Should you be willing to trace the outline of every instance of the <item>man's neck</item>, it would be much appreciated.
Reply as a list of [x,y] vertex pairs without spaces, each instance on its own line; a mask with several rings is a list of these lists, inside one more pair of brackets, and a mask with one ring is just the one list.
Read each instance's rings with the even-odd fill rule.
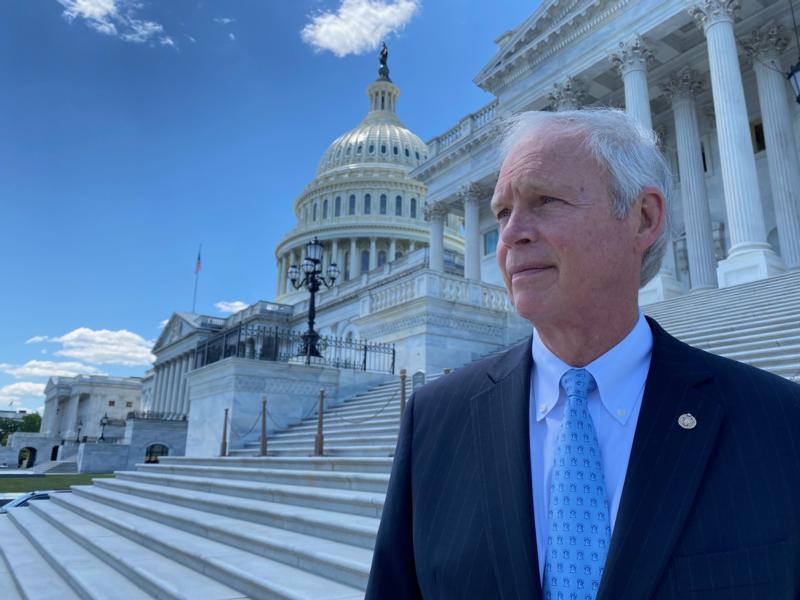
[[584,367],[607,352],[627,336],[633,329],[638,319],[638,306],[632,310],[616,311],[602,319],[555,325],[536,326],[539,337],[547,348],[561,360],[573,367]]

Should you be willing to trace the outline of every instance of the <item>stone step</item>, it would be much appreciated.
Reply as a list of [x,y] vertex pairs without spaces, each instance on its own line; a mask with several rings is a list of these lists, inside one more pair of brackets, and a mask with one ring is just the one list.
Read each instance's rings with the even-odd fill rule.
[[326,412],[326,419],[330,419],[338,417],[345,424],[350,423],[358,425],[365,424],[375,418],[383,416],[396,416],[399,418],[400,405],[398,400],[385,406],[379,404],[377,407],[369,406],[359,406],[351,407],[345,406]]
[[[80,597],[57,573],[10,518],[8,514],[2,514],[0,518],[0,550],[13,579],[19,595],[27,600],[78,600]],[[10,510],[30,510],[26,506]]]
[[[357,428],[351,426],[347,429],[337,429],[325,423],[323,429],[326,439],[339,439],[345,437],[353,437],[361,439],[370,437],[376,435],[392,435],[396,438],[399,431],[399,422],[389,425],[367,425]],[[310,437],[312,440],[316,432],[316,428],[300,431],[291,429],[274,435],[268,439],[268,443],[298,439],[306,440]],[[245,444],[256,448],[260,445],[256,442]]]
[[743,330],[740,334],[732,333],[725,333],[700,337],[691,340],[695,346],[708,348],[743,347],[763,347],[780,344],[784,341],[796,340],[800,340],[800,327],[796,328],[777,330],[757,330],[753,331]]
[[7,600],[23,600],[15,584],[13,575],[4,559],[2,549],[2,542],[0,542],[0,598]]
[[[239,519],[245,528],[248,521],[285,529],[369,549],[373,549],[379,522],[377,518],[342,513],[334,515],[327,511],[306,507],[233,497],[225,497],[217,494],[157,486],[130,481],[120,481],[113,485],[73,486],[73,495],[91,497],[95,490],[108,490],[154,500]],[[107,483],[117,480],[105,479]]]
[[[377,428],[382,427],[395,426],[399,427],[400,421],[399,411],[396,415],[386,416],[382,416],[371,419],[363,424],[354,424],[342,421],[334,417],[330,418],[326,415],[325,423],[324,427],[325,431],[337,432],[359,430],[369,427]],[[309,420],[294,426],[282,432],[276,433],[276,436],[290,433],[305,432],[311,431],[316,433],[317,424],[316,417],[313,421]]]
[[194,476],[223,479],[278,483],[294,485],[306,485],[324,488],[344,489],[374,492],[385,494],[388,486],[389,473],[378,473],[334,472],[309,470],[265,469],[165,464],[145,464],[136,469],[142,472],[159,472],[175,475]]
[[[324,455],[335,457],[359,457],[363,456],[380,457],[388,457],[393,456],[395,449],[395,444],[376,446],[361,445],[339,446],[330,446],[325,443],[324,450]],[[311,449],[300,449],[296,450],[274,449],[270,450],[270,454],[279,457],[283,456],[308,457],[312,456],[313,448]],[[246,456],[254,456],[257,451],[252,449],[238,449],[231,451],[231,455],[243,457]]]
[[[397,433],[386,435],[364,435],[360,436],[336,434],[330,435],[324,432],[324,438],[326,445],[330,444],[337,447],[351,445],[390,445],[397,442]],[[275,439],[269,444],[268,449],[272,450],[285,449],[309,449],[313,451],[315,435],[311,434],[304,434],[306,435],[288,439]],[[258,449],[258,443],[246,444],[246,447],[250,447],[254,449]]]
[[734,323],[742,323],[757,324],[763,319],[796,318],[800,312],[797,299],[778,306],[774,304],[761,306],[753,305],[738,310],[722,305],[716,306],[707,311],[684,313],[679,313],[673,316],[666,315],[651,315],[669,330],[689,332],[696,329],[707,330],[713,327],[730,325]]
[[143,505],[137,497],[108,490],[95,490],[91,499],[156,522],[268,558],[364,590],[368,579],[371,557],[371,550],[284,529],[250,522],[243,528],[241,520],[221,515],[213,515],[196,509],[177,507],[173,504],[152,500]]
[[326,457],[321,457],[166,457],[160,457],[160,464],[169,464],[211,466],[227,466],[245,468],[260,468],[323,471],[341,471],[363,473],[390,473],[392,465],[392,458],[384,457]]
[[775,316],[764,315],[760,318],[741,319],[727,318],[712,322],[706,321],[688,326],[679,327],[672,325],[664,325],[665,329],[674,335],[690,340],[729,336],[736,336],[741,333],[762,332],[782,333],[785,329],[795,327],[800,319],[800,314],[781,312]]
[[724,352],[714,352],[722,355],[737,360],[748,362],[756,361],[764,359],[776,359],[784,361],[789,360],[793,357],[800,358],[800,343],[793,342],[775,347],[759,348],[731,348]]
[[47,512],[42,503],[34,503],[29,510],[13,510],[8,513],[9,517],[59,576],[82,598],[102,600],[115,597],[130,600],[144,600],[153,597],[129,580],[125,575],[116,571],[67,535],[44,516]]
[[196,571],[196,580],[185,582],[189,590],[197,589],[199,597],[210,598],[215,597],[198,585],[202,574],[224,586],[237,590],[240,594],[252,598],[276,598],[296,600],[352,600],[363,598],[363,591],[270,559],[197,535],[183,531],[83,497],[74,495],[70,498],[60,498],[58,504],[70,509],[125,538],[160,554],[170,562],[177,563]]
[[309,507],[324,510],[379,518],[382,511],[385,494],[352,490],[345,490],[329,488],[316,488],[304,485],[293,485],[236,480],[221,480],[208,478],[140,471],[117,471],[116,482],[131,481],[166,487],[214,493],[229,497],[247,498],[291,505]]

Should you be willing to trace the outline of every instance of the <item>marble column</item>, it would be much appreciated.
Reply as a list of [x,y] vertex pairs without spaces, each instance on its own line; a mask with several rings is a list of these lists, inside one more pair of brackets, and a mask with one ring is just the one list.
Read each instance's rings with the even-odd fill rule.
[[377,266],[377,240],[375,237],[371,237],[369,241],[370,242],[369,249],[369,269],[370,271],[374,270]]
[[708,53],[727,217],[727,225],[730,235],[731,245],[728,257],[718,264],[718,280],[721,288],[768,277],[783,270],[783,263],[768,245],[750,133],[749,123],[733,25],[735,16],[740,7],[738,0],[703,0],[689,12],[704,30],[707,41]]
[[78,414],[80,395],[81,394],[77,393],[70,397],[66,406],[64,414],[61,421],[61,438],[74,441],[77,434]]
[[356,279],[360,274],[360,258],[358,255],[357,238],[351,238],[350,243],[350,266],[349,264],[350,279]]
[[396,258],[397,251],[396,240],[395,238],[390,238],[389,243],[389,255],[387,258],[387,262],[393,262]]
[[159,411],[163,413],[168,411],[168,408],[175,377],[174,361],[170,360],[167,369],[167,381],[161,401]]
[[162,395],[162,391],[164,384],[165,374],[164,365],[160,364],[155,367],[155,381],[151,393],[150,412],[157,412],[158,408],[158,404]]
[[182,415],[187,414],[186,400],[186,396],[188,384],[186,375],[191,369],[191,353],[187,353],[184,357],[183,362],[183,375],[180,388],[177,412]]
[[793,137],[793,129],[786,78],[781,67],[780,54],[788,47],[788,39],[781,25],[771,24],[760,31],[756,31],[743,42],[746,55],[753,60],[753,66],[756,76],[766,147],[767,159],[781,255],[788,268],[793,269],[800,268],[800,163]]
[[556,111],[578,110],[584,102],[586,98],[583,82],[577,78],[569,77],[561,83],[554,83],[552,89],[548,95],[548,99],[553,107]]
[[429,262],[429,267],[434,271],[444,273],[444,222],[447,210],[445,208],[435,205],[426,208],[426,217],[430,223]]
[[712,288],[717,287],[716,264],[710,210],[706,191],[695,96],[702,88],[702,84],[693,70],[685,68],[660,85],[664,94],[671,101],[675,124],[681,190],[690,278],[692,290]]
[[648,129],[652,129],[652,121],[647,76],[647,68],[654,58],[653,53],[647,46],[644,39],[637,35],[627,42],[620,42],[618,51],[612,54],[610,58],[623,80],[626,112]]
[[480,226],[480,202],[488,193],[485,187],[479,184],[473,183],[467,185],[459,191],[459,197],[463,200],[464,210],[465,250],[465,269],[464,274],[466,279],[480,281],[481,277]]
[[178,406],[180,398],[180,390],[182,386],[184,371],[184,357],[180,356],[176,361],[175,370],[176,368],[176,378],[167,412],[172,413],[178,413]]

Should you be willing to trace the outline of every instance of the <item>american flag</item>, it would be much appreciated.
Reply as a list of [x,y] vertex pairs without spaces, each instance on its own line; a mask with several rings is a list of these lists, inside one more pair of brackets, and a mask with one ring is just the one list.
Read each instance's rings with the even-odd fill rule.
[[199,249],[198,253],[195,266],[194,273],[197,274],[199,273],[202,267],[201,252]]

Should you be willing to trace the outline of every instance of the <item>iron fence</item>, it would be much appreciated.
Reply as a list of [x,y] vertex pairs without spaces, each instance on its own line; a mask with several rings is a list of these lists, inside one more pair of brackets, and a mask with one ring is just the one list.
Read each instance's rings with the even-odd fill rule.
[[383,372],[394,374],[395,366],[395,344],[373,343],[361,340],[348,339],[331,336],[319,336],[315,345],[319,356],[313,354],[307,345],[305,334],[261,325],[238,325],[220,333],[216,336],[198,344],[195,357],[195,369],[232,356],[249,359],[282,362],[308,363],[346,369]]

